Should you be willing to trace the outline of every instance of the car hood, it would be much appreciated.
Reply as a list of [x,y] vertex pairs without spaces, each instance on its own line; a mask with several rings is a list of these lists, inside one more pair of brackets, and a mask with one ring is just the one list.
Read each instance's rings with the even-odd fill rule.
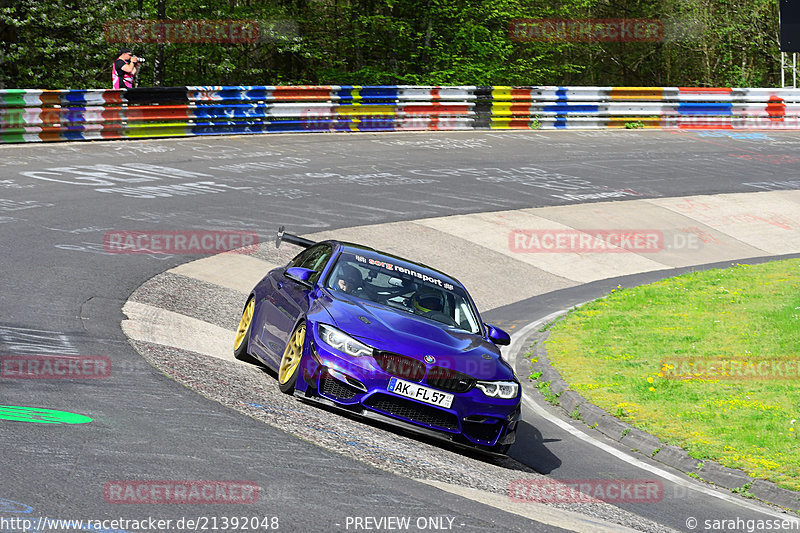
[[513,379],[513,372],[507,363],[500,358],[499,348],[479,335],[460,330],[405,312],[346,295],[328,293],[320,301],[332,318],[335,326],[344,332],[378,349],[401,354],[423,361],[426,356],[433,356],[434,362],[427,361],[428,366],[441,366],[462,372],[479,379]]

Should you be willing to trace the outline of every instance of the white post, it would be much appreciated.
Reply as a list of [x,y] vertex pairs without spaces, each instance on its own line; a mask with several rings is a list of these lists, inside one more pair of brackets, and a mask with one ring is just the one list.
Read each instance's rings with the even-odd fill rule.
[[781,88],[785,88],[785,52],[781,51]]
[[791,69],[792,73],[792,88],[797,88],[798,54],[794,52],[791,53],[791,64],[788,59],[786,52],[781,52],[781,87],[786,89],[786,68]]

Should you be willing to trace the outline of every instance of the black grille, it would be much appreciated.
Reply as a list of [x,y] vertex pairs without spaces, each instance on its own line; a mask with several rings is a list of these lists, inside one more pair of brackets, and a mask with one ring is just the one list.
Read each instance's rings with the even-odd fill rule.
[[458,428],[457,418],[450,413],[441,410],[434,407],[421,404],[401,398],[397,398],[380,394],[375,394],[368,398],[365,404],[369,407],[382,412],[403,418],[410,421],[440,428],[456,431]]
[[332,377],[328,373],[321,375],[322,388],[321,392],[328,396],[338,398],[343,400],[347,400],[351,399],[355,396],[356,392],[353,388]]
[[374,357],[382,369],[388,373],[406,380],[415,381],[420,381],[424,376],[426,367],[424,363],[418,360],[402,355],[389,352],[378,352]]
[[452,369],[441,367],[433,367],[429,369],[426,381],[429,385],[439,389],[456,393],[463,393],[468,391],[474,387],[476,380],[470,376]]
[[499,434],[503,427],[502,421],[497,419],[489,419],[484,422],[476,422],[464,421],[463,426],[464,435],[465,434],[474,440],[483,442],[484,443],[492,443],[498,438]]

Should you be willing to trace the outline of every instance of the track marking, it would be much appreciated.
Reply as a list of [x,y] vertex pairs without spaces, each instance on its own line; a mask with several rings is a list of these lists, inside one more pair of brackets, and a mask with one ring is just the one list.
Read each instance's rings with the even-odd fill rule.
[[248,295],[252,289],[267,273],[279,265],[242,254],[223,253],[180,265],[167,272],[177,274],[218,285]]
[[121,323],[124,334],[137,341],[154,343],[190,351],[213,357],[243,364],[233,357],[233,345],[235,332],[198,319],[139,302],[127,301],[122,310],[129,318]]

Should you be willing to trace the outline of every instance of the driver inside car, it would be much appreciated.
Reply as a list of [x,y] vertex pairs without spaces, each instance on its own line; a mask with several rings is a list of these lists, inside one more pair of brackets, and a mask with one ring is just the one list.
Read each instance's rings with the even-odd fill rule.
[[338,268],[337,275],[337,281],[331,286],[334,288],[347,294],[355,294],[362,288],[363,279],[359,270],[355,267],[349,264],[345,264]]
[[442,313],[444,310],[444,297],[441,292],[431,288],[422,287],[412,296],[412,305],[416,311],[423,315],[434,312],[437,313]]

